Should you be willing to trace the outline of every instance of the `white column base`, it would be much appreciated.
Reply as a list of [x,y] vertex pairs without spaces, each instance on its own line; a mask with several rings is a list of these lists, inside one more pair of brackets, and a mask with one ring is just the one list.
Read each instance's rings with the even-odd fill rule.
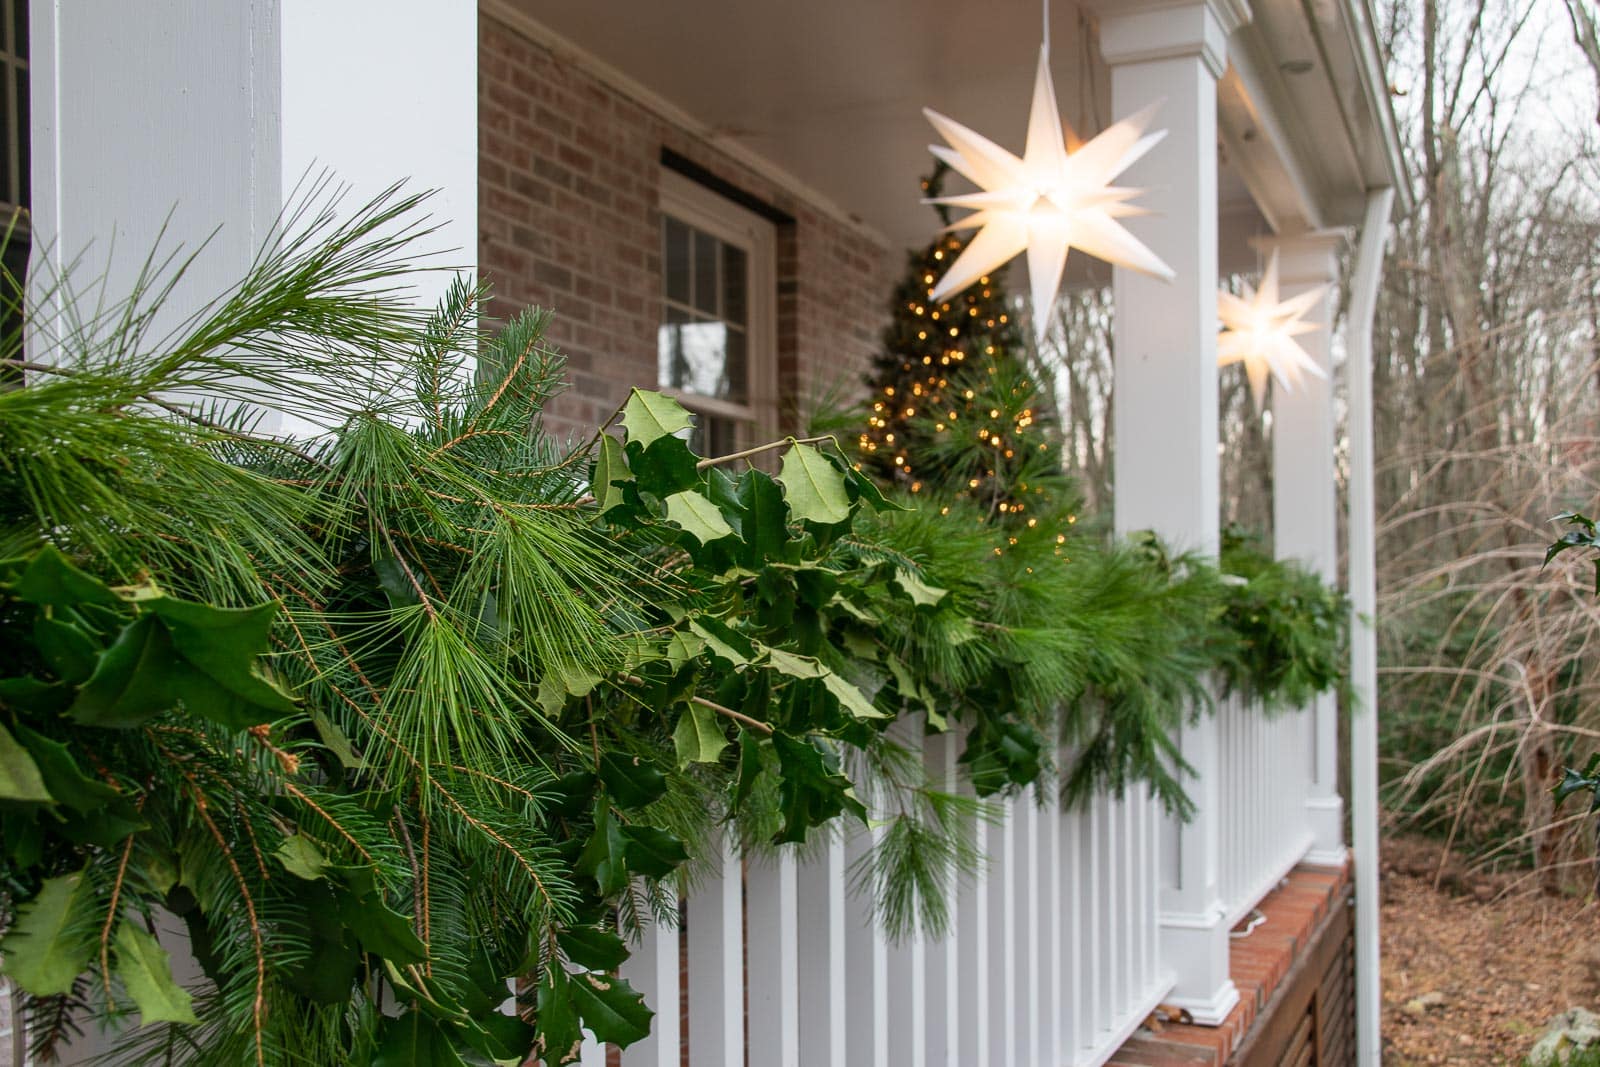
[[1336,795],[1330,797],[1311,797],[1306,800],[1307,821],[1313,835],[1313,844],[1302,861],[1306,864],[1323,867],[1342,867],[1347,859],[1348,851],[1343,838],[1343,825],[1344,807],[1342,798]]
[[1229,976],[1229,934],[1219,907],[1209,915],[1165,914],[1160,915],[1161,956],[1173,969],[1176,984],[1163,1002],[1187,1012],[1194,1023],[1209,1026],[1220,1025],[1239,1001],[1239,992]]

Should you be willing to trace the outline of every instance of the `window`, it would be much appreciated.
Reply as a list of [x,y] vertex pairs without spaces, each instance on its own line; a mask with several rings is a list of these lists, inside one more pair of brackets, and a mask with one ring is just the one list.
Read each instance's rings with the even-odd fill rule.
[[700,455],[721,456],[748,446],[776,429],[775,337],[773,311],[775,233],[771,222],[676,173],[663,172],[661,189],[663,286],[658,333],[658,385],[698,415],[690,443]]

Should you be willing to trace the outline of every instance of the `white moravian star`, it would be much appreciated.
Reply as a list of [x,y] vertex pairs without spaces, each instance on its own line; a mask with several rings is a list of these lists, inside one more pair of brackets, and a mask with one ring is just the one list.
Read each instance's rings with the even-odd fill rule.
[[1259,285],[1253,292],[1247,285],[1243,299],[1225,291],[1219,292],[1219,318],[1223,327],[1218,339],[1218,366],[1243,362],[1257,409],[1262,407],[1270,375],[1286,393],[1302,383],[1306,374],[1327,378],[1327,373],[1294,338],[1317,330],[1319,325],[1304,321],[1304,317],[1322,298],[1329,286],[1322,285],[1285,300],[1280,300],[1277,251],[1272,252]]
[[1036,335],[1044,337],[1069,250],[1074,247],[1098,258],[1170,281],[1175,276],[1168,266],[1116,220],[1146,212],[1130,202],[1141,191],[1110,184],[1165,136],[1166,130],[1145,134],[1156,105],[1111,125],[1073,152],[1067,150],[1045,49],[1041,47],[1024,154],[1021,159],[976,132],[926,107],[924,113],[949,146],[929,146],[934,155],[979,187],[979,192],[933,198],[927,202],[975,210],[948,228],[959,229],[981,228],[933,289],[930,299],[939,301],[957,293],[1023,251],[1027,250]]

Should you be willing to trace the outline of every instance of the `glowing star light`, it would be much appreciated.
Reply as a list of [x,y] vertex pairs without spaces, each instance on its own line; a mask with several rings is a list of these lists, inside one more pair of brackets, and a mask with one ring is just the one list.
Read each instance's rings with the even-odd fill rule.
[[1131,203],[1141,190],[1112,186],[1111,182],[1165,136],[1165,131],[1145,134],[1155,106],[1114,124],[1071,153],[1067,150],[1050,73],[1047,48],[1041,48],[1024,155],[1021,159],[966,127],[925,107],[924,113],[949,146],[930,146],[936,156],[980,188],[981,192],[935,198],[928,202],[975,210],[949,229],[982,228],[935,287],[930,298],[936,302],[955,294],[1023,251],[1027,250],[1036,335],[1043,338],[1070,247],[1117,265],[1130,268],[1171,281],[1172,270],[1116,220],[1145,212]]
[[1305,373],[1326,379],[1327,373],[1293,338],[1319,329],[1317,324],[1303,321],[1305,315],[1320,301],[1329,286],[1322,285],[1287,300],[1279,300],[1278,259],[1275,250],[1269,259],[1259,287],[1253,292],[1246,286],[1244,299],[1224,291],[1219,293],[1219,316],[1224,328],[1218,338],[1218,366],[1243,362],[1258,411],[1264,401],[1269,373],[1287,393],[1302,383]]

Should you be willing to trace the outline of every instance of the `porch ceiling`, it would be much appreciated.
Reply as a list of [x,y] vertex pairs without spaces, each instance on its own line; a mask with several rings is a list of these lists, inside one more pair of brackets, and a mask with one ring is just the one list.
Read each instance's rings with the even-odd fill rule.
[[[752,3],[747,0],[673,0],[669,3],[622,3],[617,0],[482,0],[484,11],[521,14],[543,29],[556,47],[565,42],[609,70],[612,80],[642,88],[691,118],[701,134],[744,157],[758,156],[896,245],[919,245],[937,228],[933,211],[918,202],[918,180],[932,166],[927,146],[934,137],[920,110],[931,106],[1020,152],[1040,31],[1037,0],[871,0],[810,0],[806,3]],[[1264,229],[1257,202],[1274,223],[1289,229],[1345,223],[1343,204],[1358,201],[1365,186],[1361,148],[1338,136],[1344,155],[1333,170],[1305,157],[1288,167],[1274,167],[1273,153],[1326,155],[1322,137],[1260,136],[1262,112],[1319,108],[1319,116],[1280,114],[1279,132],[1338,117],[1341,99],[1360,99],[1358,86],[1339,95],[1336,79],[1349,80],[1350,65],[1320,78],[1327,57],[1313,53],[1319,77],[1286,93],[1273,40],[1289,32],[1303,35],[1285,45],[1301,60],[1311,31],[1291,13],[1302,10],[1299,0],[1254,0],[1274,14],[1254,27],[1256,66],[1268,72],[1218,99],[1224,146],[1220,188],[1223,230],[1243,236]],[[1052,66],[1064,121],[1087,136],[1110,119],[1109,80],[1098,53],[1092,17],[1067,0],[1053,3]],[[1296,197],[1320,200],[1332,209],[1285,210]],[[1315,173],[1317,180],[1295,182],[1301,173]],[[1337,0],[1337,8],[1365,0]]]

